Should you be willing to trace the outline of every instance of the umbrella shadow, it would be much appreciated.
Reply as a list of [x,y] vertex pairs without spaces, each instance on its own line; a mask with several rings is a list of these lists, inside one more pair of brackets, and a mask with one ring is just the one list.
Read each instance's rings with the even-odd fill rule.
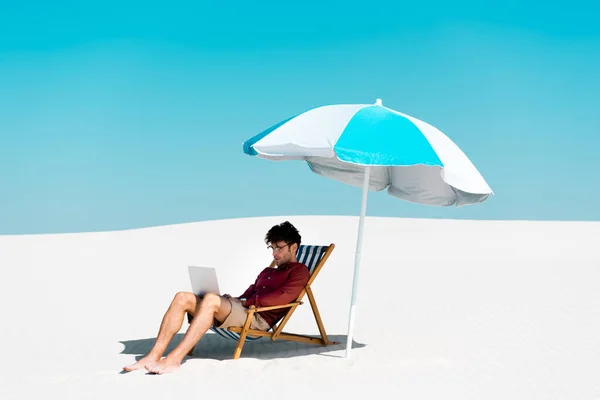
[[[253,358],[263,360],[268,360],[313,355],[335,357],[331,352],[345,350],[347,335],[328,335],[328,340],[340,343],[326,346],[318,344],[302,343],[291,341],[279,340],[273,341],[268,338],[263,338],[245,343],[240,358]],[[214,333],[206,333],[196,345],[192,354],[191,358],[202,358],[222,361],[227,360],[232,360],[235,349],[237,345],[237,341],[224,338]],[[156,338],[146,338],[133,340],[119,341],[124,347],[121,353],[136,355],[135,360],[138,361],[150,351],[155,342]],[[183,340],[184,334],[178,333],[173,338],[165,351],[165,355],[171,351]],[[367,345],[353,340],[352,349],[362,348]]]

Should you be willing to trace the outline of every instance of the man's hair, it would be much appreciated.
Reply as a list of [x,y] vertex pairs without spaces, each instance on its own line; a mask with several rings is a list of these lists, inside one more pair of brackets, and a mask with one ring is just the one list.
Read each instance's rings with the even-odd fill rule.
[[283,241],[289,244],[297,243],[298,247],[300,246],[301,242],[301,236],[296,228],[295,228],[290,222],[286,221],[272,227],[267,233],[265,237],[265,243],[275,243],[281,241]]

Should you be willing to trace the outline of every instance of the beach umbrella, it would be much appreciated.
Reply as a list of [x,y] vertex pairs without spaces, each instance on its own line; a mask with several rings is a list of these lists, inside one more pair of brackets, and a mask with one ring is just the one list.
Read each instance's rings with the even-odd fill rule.
[[246,154],[270,160],[301,160],[306,162],[312,172],[362,189],[362,199],[355,256],[353,281],[349,312],[346,358],[349,358],[354,326],[356,302],[362,243],[368,191],[381,191],[386,189],[389,195],[410,202],[432,206],[461,206],[483,202],[494,193],[472,163],[456,144],[437,128],[418,119],[386,107],[378,98],[375,104],[341,104],[327,105],[311,109],[280,122],[243,142],[243,150]]

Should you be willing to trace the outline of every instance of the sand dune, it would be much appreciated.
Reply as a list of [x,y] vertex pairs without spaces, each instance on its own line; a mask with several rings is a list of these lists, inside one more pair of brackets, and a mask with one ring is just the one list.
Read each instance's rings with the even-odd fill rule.
[[[358,217],[285,216],[214,221],[124,231],[49,235],[0,236],[0,262],[3,274],[0,287],[3,327],[0,334],[5,356],[0,368],[0,399],[46,398],[77,399],[140,398],[153,399],[236,395],[262,399],[385,396],[396,399],[600,399],[600,255],[595,247],[600,237],[600,222],[465,221],[404,219],[367,217],[366,222],[352,359],[343,359]],[[176,291],[189,291],[187,265],[205,264],[217,267],[222,289],[237,296],[271,260],[262,238],[270,226],[288,219],[298,227],[306,244],[337,244],[334,252],[313,287],[328,335],[344,344],[327,347],[264,340],[246,344],[240,360],[231,360],[235,344],[211,333],[201,340],[178,372],[158,376],[139,371],[121,374],[121,367],[138,359],[151,348],[162,316]],[[285,331],[319,334],[307,303],[296,312]],[[180,340],[187,327],[186,322],[175,340]]]

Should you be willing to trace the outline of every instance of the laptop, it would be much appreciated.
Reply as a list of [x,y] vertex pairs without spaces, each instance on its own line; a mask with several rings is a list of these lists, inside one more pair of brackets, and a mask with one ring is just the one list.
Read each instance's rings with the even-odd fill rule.
[[188,270],[193,293],[197,295],[203,295],[209,292],[215,293],[220,295],[219,285],[215,268],[203,266],[188,266]]

